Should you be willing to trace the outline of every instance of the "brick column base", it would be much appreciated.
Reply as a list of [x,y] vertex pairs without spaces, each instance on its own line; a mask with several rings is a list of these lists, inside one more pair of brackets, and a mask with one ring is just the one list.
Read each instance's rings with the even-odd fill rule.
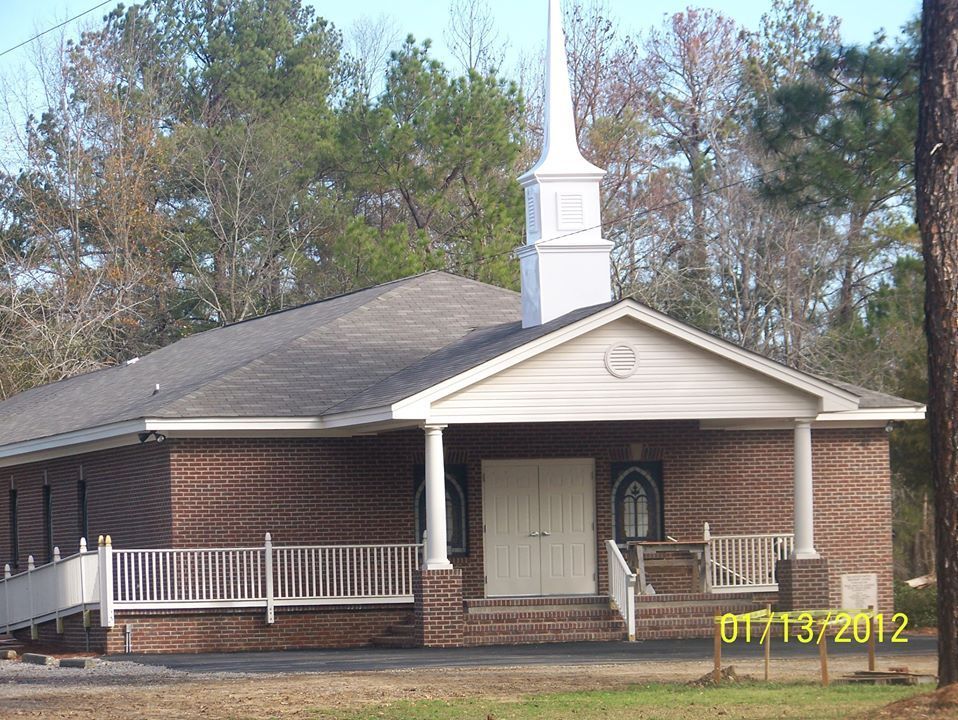
[[417,643],[424,647],[457,647],[463,645],[464,629],[464,613],[461,568],[448,570],[421,570],[415,573],[413,578],[414,616]]
[[810,610],[825,609],[829,607],[828,568],[826,558],[816,559],[787,559],[778,561],[776,568],[779,590],[779,607],[783,610]]

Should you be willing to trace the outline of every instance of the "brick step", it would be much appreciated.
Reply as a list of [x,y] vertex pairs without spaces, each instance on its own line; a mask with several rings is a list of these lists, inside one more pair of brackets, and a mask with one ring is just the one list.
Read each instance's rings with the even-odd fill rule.
[[405,637],[385,635],[375,637],[371,640],[371,644],[375,647],[393,649],[414,648],[420,646],[413,637]]
[[609,597],[600,595],[529,597],[485,598],[464,599],[464,607],[468,613],[481,608],[542,606],[546,607],[558,607],[572,605],[592,605],[603,604],[608,607]]
[[610,607],[609,599],[605,598],[602,602],[583,602],[572,604],[563,604],[559,605],[543,603],[515,605],[475,606],[466,608],[467,617],[509,613],[556,613],[585,612],[595,612],[608,611]]
[[707,593],[676,593],[648,595],[636,595],[636,603],[684,603],[698,601],[727,602],[741,600],[752,602],[765,602],[760,594],[743,592],[741,593],[725,593],[721,594]]
[[500,607],[501,612],[466,613],[465,618],[466,625],[478,625],[486,623],[494,623],[532,621],[580,621],[613,619],[619,617],[618,613],[606,606],[599,608],[588,608],[558,611],[554,608],[541,610],[523,609],[512,610]]
[[404,622],[395,624],[387,627],[382,635],[375,637],[371,640],[371,644],[376,647],[389,648],[407,648],[418,647],[419,644],[416,639],[416,627],[411,617],[410,618]]
[[711,626],[707,627],[649,628],[636,627],[635,640],[689,639],[696,638],[711,638],[713,633]]
[[8,634],[0,634],[0,648],[5,649],[15,649],[24,645],[24,642]]
[[521,634],[509,633],[498,635],[491,635],[487,634],[476,636],[467,635],[464,639],[466,646],[507,645],[570,642],[607,642],[624,640],[626,634],[624,629],[595,631],[579,631],[547,632]]
[[623,632],[624,624],[621,618],[603,620],[577,621],[512,622],[465,625],[464,631],[467,636],[484,636],[548,634],[552,634],[564,636],[574,632],[593,631]]
[[676,618],[677,617],[655,618],[646,618],[637,616],[636,621],[636,627],[651,628],[703,627],[712,628],[714,624],[714,620],[711,616],[707,617],[696,617],[696,616]]
[[764,609],[764,605],[743,603],[727,604],[709,603],[711,604],[694,604],[657,606],[649,604],[637,605],[636,610],[636,617],[681,617],[696,616],[712,618],[716,615],[723,615],[727,613],[732,613],[738,615],[753,612]]
[[410,623],[405,623],[401,624],[393,625],[386,629],[389,635],[401,637],[407,637],[415,635],[416,628],[414,624]]

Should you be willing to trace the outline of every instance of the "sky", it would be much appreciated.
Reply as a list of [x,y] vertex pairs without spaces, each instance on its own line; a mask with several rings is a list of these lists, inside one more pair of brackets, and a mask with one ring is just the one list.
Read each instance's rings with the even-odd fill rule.
[[[377,18],[383,15],[391,18],[401,37],[409,32],[419,39],[431,38],[441,59],[444,52],[443,37],[448,21],[448,2],[444,0],[355,0],[346,3],[316,0],[312,3],[318,13],[344,30],[363,17]],[[660,24],[664,18],[689,6],[706,7],[721,11],[749,29],[755,29],[771,0],[604,0],[613,16],[620,19],[624,30],[643,31]],[[817,0],[816,7],[842,19],[843,40],[849,44],[868,42],[879,29],[884,28],[893,34],[920,10],[920,0]],[[0,53],[34,35],[98,4],[101,0],[0,0]],[[508,42],[513,54],[536,52],[544,43],[547,0],[487,0],[502,37]],[[113,2],[68,25],[67,30],[77,33],[84,23],[96,22],[117,3]],[[23,50],[0,55],[0,73],[8,72],[23,60]]]

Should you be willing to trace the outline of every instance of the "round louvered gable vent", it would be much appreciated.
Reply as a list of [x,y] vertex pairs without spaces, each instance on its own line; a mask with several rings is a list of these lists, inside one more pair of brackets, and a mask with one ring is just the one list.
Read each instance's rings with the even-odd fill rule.
[[626,378],[632,375],[637,368],[638,362],[638,354],[632,346],[625,344],[620,344],[612,346],[608,349],[605,355],[605,365],[608,371],[617,378]]

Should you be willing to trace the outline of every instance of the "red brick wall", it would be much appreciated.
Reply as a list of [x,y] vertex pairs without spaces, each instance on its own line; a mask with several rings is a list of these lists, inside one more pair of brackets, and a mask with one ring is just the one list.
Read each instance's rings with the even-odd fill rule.
[[414,615],[418,643],[425,647],[457,647],[463,645],[464,627],[464,611],[462,585],[462,572],[456,568],[451,570],[423,570],[415,575],[413,581],[413,590],[415,598]]
[[52,490],[53,539],[64,557],[77,552],[80,535],[80,520],[78,502],[78,483],[81,465],[87,488],[89,547],[94,549],[98,534],[110,534],[117,547],[164,547],[171,543],[171,521],[169,497],[169,453],[165,444],[147,443],[24,465],[0,470],[0,521],[0,563],[11,562],[9,495],[10,484],[14,483],[18,491],[20,569],[25,569],[28,555],[33,554],[39,564],[45,561],[45,549],[42,498],[45,471]]
[[[77,536],[76,481],[81,462],[89,486],[90,534],[111,533],[116,547],[259,545],[268,530],[276,543],[410,542],[414,537],[413,468],[423,461],[424,438],[419,429],[367,437],[327,439],[168,440],[2,470],[20,489],[21,555],[42,553],[41,497],[42,471],[46,468],[53,488],[55,541],[72,553]],[[628,459],[631,444],[642,444],[644,456],[662,459],[666,533],[681,539],[701,538],[703,523],[708,521],[714,534],[791,531],[792,521],[792,433],[788,431],[735,432],[698,430],[696,423],[630,422],[449,427],[444,438],[447,461],[468,465],[469,555],[452,561],[463,573],[464,597],[483,597],[481,466],[482,459],[594,457],[597,481],[596,506],[599,588],[606,588],[603,541],[612,535],[610,462]],[[880,610],[891,609],[891,519],[887,435],[880,429],[813,431],[817,548],[828,561],[832,605],[840,604],[840,574],[850,572],[878,572]],[[0,558],[9,557],[7,492],[0,492]]]
[[[223,652],[365,646],[389,626],[404,621],[410,614],[409,605],[381,605],[302,609],[286,608],[277,609],[273,625],[265,624],[265,610],[226,610],[216,613],[199,611],[168,614],[159,612],[117,613],[114,628],[100,628],[98,613],[93,611],[90,633],[90,651],[120,654],[125,651],[125,632],[127,624],[132,627],[132,649],[134,653],[172,653]],[[67,651],[86,651],[86,636],[80,614],[64,620],[64,635],[57,634],[55,622],[41,623],[37,643],[30,643],[30,629],[16,630],[16,637],[40,648],[54,648]]]
[[[788,610],[814,610],[827,609],[829,605],[829,584],[828,561],[824,558],[816,559],[789,559],[778,562],[777,575],[779,583],[779,607]],[[841,604],[831,604],[832,608],[841,608]]]
[[414,538],[413,471],[415,453],[422,450],[421,433],[374,437],[331,439],[302,439],[168,440],[171,447],[173,538],[176,546],[220,546],[262,544],[266,531],[271,533],[274,544],[306,543],[314,544],[412,542]]

